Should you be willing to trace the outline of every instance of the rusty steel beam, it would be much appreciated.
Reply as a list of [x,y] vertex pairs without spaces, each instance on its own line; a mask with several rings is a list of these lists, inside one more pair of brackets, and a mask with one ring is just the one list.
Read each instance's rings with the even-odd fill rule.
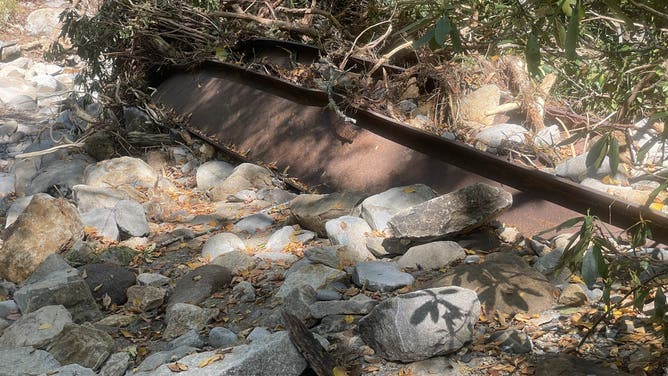
[[194,133],[223,148],[233,145],[251,160],[275,164],[277,168],[324,192],[345,189],[358,189],[373,193],[402,184],[425,183],[442,193],[479,181],[510,187],[515,201],[513,207],[502,219],[529,233],[555,225],[580,213],[590,212],[612,225],[627,229],[641,218],[651,221],[655,240],[665,243],[668,239],[668,216],[639,205],[621,201],[617,198],[545,172],[525,167],[488,153],[482,152],[460,142],[448,140],[424,131],[410,127],[369,109],[349,105],[340,97],[336,98],[341,108],[358,122],[354,125],[344,122],[327,107],[329,99],[324,91],[305,88],[275,77],[251,71],[236,65],[208,61],[192,71],[172,72],[160,85],[155,99],[175,109],[179,114],[191,114],[189,127]]

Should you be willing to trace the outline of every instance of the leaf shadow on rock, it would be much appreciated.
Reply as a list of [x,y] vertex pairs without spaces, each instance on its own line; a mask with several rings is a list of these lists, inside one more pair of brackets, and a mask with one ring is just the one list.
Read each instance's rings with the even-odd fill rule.
[[[451,338],[449,342],[455,342],[458,333],[466,326],[468,313],[448,300],[447,297],[462,292],[459,288],[441,289],[438,293],[430,290],[424,290],[416,291],[412,298],[419,298],[424,299],[424,295],[430,295],[430,300],[425,303],[413,312],[409,320],[411,325],[417,326],[429,319],[434,325],[441,320],[445,323],[447,329],[440,329],[436,332],[446,334],[443,338]],[[460,342],[466,342],[465,339]]]
[[533,313],[539,313],[551,308],[553,298],[552,294],[553,288],[544,276],[532,268],[519,256],[507,253],[498,253],[487,256],[487,260],[481,264],[459,265],[439,280],[433,282],[432,287],[459,286],[471,289],[477,292],[479,300],[487,312],[500,311],[506,313],[524,312]]

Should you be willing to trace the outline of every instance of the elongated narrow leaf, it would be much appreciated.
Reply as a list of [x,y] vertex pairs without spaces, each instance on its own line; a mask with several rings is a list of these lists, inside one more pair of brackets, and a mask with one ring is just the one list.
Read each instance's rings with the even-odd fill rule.
[[597,270],[598,272],[598,276],[602,277],[603,278],[607,278],[608,274],[608,268],[602,253],[601,247],[595,245],[592,250],[592,254],[596,263]]
[[579,25],[580,19],[578,10],[580,5],[579,0],[576,5],[576,9],[573,10],[570,16],[566,35],[565,54],[567,59],[573,61],[577,59],[577,54],[576,49],[579,36]]
[[654,138],[644,143],[639,150],[636,155],[636,162],[641,163],[644,161],[649,151],[654,145],[660,141],[658,138]]
[[[581,271],[581,275],[583,280],[590,289],[593,286],[599,276],[599,272],[593,250],[592,251],[586,252],[583,258],[582,266]],[[595,245],[593,249],[598,249],[600,253],[600,250]]]
[[430,21],[430,18],[426,17],[417,20],[394,33],[394,35],[399,34],[406,32],[410,33],[411,32],[419,29]]
[[585,137],[587,133],[587,131],[579,131],[581,132],[577,132],[559,143],[555,146],[559,147],[568,145],[580,139]]
[[554,23],[554,29],[555,39],[557,43],[557,45],[561,48],[565,48],[566,36],[566,30],[564,26],[560,21],[555,18]]
[[635,294],[633,301],[633,306],[638,310],[642,309],[648,296],[651,291],[650,289],[642,289],[638,291]]
[[530,74],[536,76],[540,74],[540,64],[541,58],[540,49],[537,38],[535,34],[531,33],[528,38],[526,47],[525,52],[525,56],[527,63],[527,68]]
[[663,319],[664,314],[668,311],[668,307],[666,304],[666,297],[663,291],[663,286],[657,286],[654,301],[654,309],[655,307],[654,317],[658,319]]
[[417,49],[427,44],[428,42],[434,38],[434,29],[432,28],[423,35],[423,36],[413,43],[413,48]]
[[610,143],[608,151],[608,155],[610,166],[611,171],[611,175],[615,175],[617,173],[620,160],[619,145],[618,141],[613,135],[610,139]]
[[584,217],[576,217],[569,219],[558,225],[548,229],[542,231],[538,233],[537,234],[537,235],[541,235],[550,232],[554,231],[558,232],[568,228],[570,228],[574,226],[583,221],[584,221]]
[[609,146],[609,137],[605,136],[600,138],[597,142],[593,144],[587,155],[586,160],[586,166],[588,170],[592,170],[594,171],[598,170],[601,166],[607,153]]
[[668,186],[668,179],[664,181],[656,188],[650,193],[645,204],[646,206],[650,206],[654,201],[660,192],[664,191]]
[[576,0],[563,0],[560,2],[560,6],[563,12],[566,16],[571,17],[573,13],[573,6],[575,6],[577,2]]
[[445,15],[439,19],[435,26],[434,31],[434,39],[437,44],[442,48],[445,44],[446,37],[448,36],[452,28],[451,27],[450,22],[446,15]]

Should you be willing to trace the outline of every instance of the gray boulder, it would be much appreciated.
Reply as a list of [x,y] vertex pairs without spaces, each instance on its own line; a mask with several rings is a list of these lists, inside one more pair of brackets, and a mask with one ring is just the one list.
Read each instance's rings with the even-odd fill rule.
[[85,280],[90,289],[94,298],[101,299],[106,295],[109,297],[112,304],[120,305],[124,304],[127,300],[126,290],[136,283],[136,275],[130,270],[122,266],[112,263],[96,263],[84,265],[78,269],[87,276]]
[[428,186],[421,184],[415,184],[409,186],[392,188],[381,193],[366,198],[360,205],[360,210],[362,216],[373,230],[383,231],[388,228],[388,222],[391,217],[400,211],[434,198],[438,195]]
[[222,266],[212,264],[208,264],[196,268],[178,279],[170,297],[168,303],[170,307],[177,303],[182,303],[197,304],[209,297],[216,291],[229,285],[232,278],[230,271]]
[[497,125],[489,126],[482,129],[475,137],[475,144],[477,148],[494,153],[505,147],[510,147],[517,144],[525,144],[530,132],[520,125],[512,124],[499,124]]
[[213,327],[209,333],[208,342],[210,346],[217,348],[223,348],[228,347],[240,341],[239,337],[235,333],[228,329],[223,327]]
[[163,288],[151,286],[140,286],[136,285],[128,288],[127,291],[127,299],[129,304],[134,310],[138,310],[142,312],[150,311],[159,307],[163,304],[166,293],[165,289]]
[[588,177],[602,177],[611,173],[609,158],[606,156],[598,170],[588,169],[586,163],[587,153],[582,154],[567,160],[559,164],[555,168],[555,175],[568,178],[579,182]]
[[97,234],[106,238],[116,241],[120,240],[120,234],[116,220],[115,212],[111,209],[107,208],[95,208],[81,215],[81,220],[85,226],[94,229]]
[[358,263],[355,267],[352,275],[352,279],[355,284],[363,288],[373,291],[392,291],[403,287],[412,285],[415,281],[413,276],[400,270],[399,266],[395,262],[373,261]]
[[480,302],[485,305],[487,311],[492,312],[497,310],[508,314],[516,312],[523,312],[531,314],[537,314],[552,308],[554,288],[544,276],[529,266],[520,256],[507,252],[491,253],[486,257],[485,261],[479,264],[464,264],[456,266],[441,278],[431,283],[431,287],[455,285],[477,291]]
[[395,238],[422,241],[428,241],[469,232],[489,222],[512,205],[512,195],[505,190],[482,183],[478,183],[438,197],[400,212],[390,219],[389,224]]
[[33,11],[29,14],[26,20],[26,28],[30,35],[41,35],[39,34],[49,35],[53,34],[57,30],[59,23],[59,16],[61,12],[61,9],[55,8],[42,8]]
[[227,196],[245,189],[252,189],[273,188],[273,174],[267,169],[260,166],[248,163],[244,163],[234,168],[231,174],[224,180],[211,187],[208,193],[211,198],[216,201],[225,200]]
[[167,308],[167,326],[163,333],[163,338],[168,339],[172,339],[184,334],[190,330],[194,330],[198,331],[205,327],[207,323],[217,315],[218,311],[217,309],[205,309],[191,304],[181,303],[177,303]]
[[60,367],[62,365],[49,353],[42,350],[37,350],[31,347],[18,347],[16,348],[0,349],[0,362],[3,366],[0,369],[0,376],[10,376],[23,375],[28,376],[39,375],[51,371]]
[[66,324],[62,331],[47,347],[47,351],[53,355],[57,360],[63,364],[70,364],[75,363],[88,368],[95,369],[101,367],[114,350],[115,342],[113,338],[108,334],[95,328],[90,324],[87,323],[82,325],[70,324]]
[[472,339],[474,325],[477,321],[481,311],[481,306],[474,291],[457,287],[444,287],[417,291],[388,299],[379,304],[359,322],[359,329],[362,339],[380,356],[388,360],[404,362],[418,361],[456,351]]
[[374,260],[375,256],[367,249],[367,239],[372,231],[369,225],[362,219],[358,217],[348,216],[345,216],[327,221],[325,226],[327,234],[333,245],[343,245],[352,253],[356,254],[355,261]]
[[[220,375],[233,376],[273,376],[277,375],[288,376],[299,376],[306,369],[307,363],[292,343],[287,332],[283,331],[268,335],[254,341],[249,345],[237,346],[221,360],[214,362],[202,369],[198,367],[201,362],[216,355],[215,351],[204,352],[187,356],[177,360],[189,369],[178,374],[182,376]],[[164,365],[151,372],[139,372],[135,376],[173,376],[173,371]]]
[[122,238],[136,237],[140,237],[148,235],[150,231],[143,206],[135,201],[131,200],[120,200],[114,208],[115,220],[121,233]]
[[236,250],[235,251],[227,252],[220,255],[212,260],[211,264],[219,265],[226,268],[232,272],[232,274],[238,274],[244,271],[253,269],[256,265],[255,259],[251,256],[242,251]]
[[403,256],[401,256],[397,262],[400,267],[405,268],[439,269],[446,266],[455,261],[466,258],[466,254],[464,250],[458,243],[450,241],[439,241],[411,247]]
[[348,300],[322,301],[316,302],[310,305],[310,311],[313,318],[320,319],[328,316],[343,315],[367,315],[379,302],[363,294],[360,294]]
[[54,186],[63,191],[71,190],[75,186],[81,184],[85,168],[90,164],[87,161],[75,158],[70,160],[59,160],[39,170],[36,175],[31,181],[26,190],[26,195],[33,195],[39,193],[46,193]]
[[154,370],[164,364],[168,363],[173,362],[189,354],[196,352],[198,348],[187,346],[180,346],[169,350],[156,352],[147,357],[137,368],[137,371],[141,372],[150,371]]
[[[33,280],[33,278],[15,293],[14,298],[24,314],[35,311],[43,307],[53,305],[62,305],[70,312],[74,321],[79,322],[97,320],[101,314],[87,284],[81,277],[76,269],[71,268],[54,271],[38,280]],[[39,268],[34,274],[41,275]]]
[[328,220],[351,214],[353,210],[367,195],[357,192],[342,192],[323,195],[309,194],[299,195],[289,203],[289,208],[296,221],[302,227],[314,231],[320,236],[326,236],[325,224]]
[[77,364],[69,364],[59,368],[40,375],[41,376],[94,376],[98,375],[90,368],[83,367]]
[[290,242],[297,242],[304,243],[315,238],[316,234],[313,232],[306,230],[297,230],[291,226],[285,226],[273,233],[267,242],[265,248],[269,252],[281,252]]
[[115,187],[123,185],[135,187],[153,188],[158,179],[157,173],[145,162],[140,159],[125,156],[98,162],[97,164],[88,166],[84,173],[84,182],[88,185],[100,187]]
[[346,273],[336,269],[320,264],[308,264],[303,266],[288,276],[283,283],[276,294],[277,297],[284,298],[288,296],[292,290],[302,288],[305,286],[309,286],[315,289],[321,288],[328,283],[345,277]]
[[72,187],[79,211],[85,213],[97,208],[114,208],[119,201],[129,199],[129,194],[126,192],[108,187],[97,187],[80,184]]
[[237,232],[245,232],[249,234],[253,234],[257,232],[262,232],[266,230],[274,224],[274,219],[270,216],[264,213],[257,213],[243,218],[234,225],[234,230]]
[[0,339],[0,348],[5,348],[29,346],[40,348],[44,348],[54,338],[58,336],[66,324],[72,323],[72,318],[69,312],[61,305],[56,305],[52,306],[45,306],[33,312],[24,315],[2,332]]
[[202,250],[202,257],[212,260],[221,255],[229,252],[238,251],[244,251],[246,247],[243,241],[236,235],[232,233],[221,233],[213,236],[206,241]]
[[99,376],[123,376],[130,365],[130,355],[127,351],[122,351],[113,354],[109,357],[99,372]]
[[223,161],[208,161],[201,165],[197,168],[196,177],[197,187],[203,190],[207,190],[228,178],[232,173],[234,169],[234,166],[227,162]]

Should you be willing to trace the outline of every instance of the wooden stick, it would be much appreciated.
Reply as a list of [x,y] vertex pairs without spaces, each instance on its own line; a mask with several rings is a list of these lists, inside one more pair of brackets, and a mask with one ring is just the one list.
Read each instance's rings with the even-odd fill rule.
[[280,20],[274,20],[251,15],[246,13],[230,12],[219,11],[207,14],[211,17],[234,18],[248,21],[252,21],[257,23],[271,27],[275,27],[282,30],[299,32],[299,33],[316,38],[321,35],[316,30],[305,25],[296,24]]

